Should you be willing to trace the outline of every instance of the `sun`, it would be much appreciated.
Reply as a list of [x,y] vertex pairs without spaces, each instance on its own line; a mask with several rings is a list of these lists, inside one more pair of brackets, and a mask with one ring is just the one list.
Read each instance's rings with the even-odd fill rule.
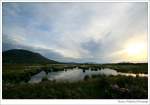
[[143,50],[145,50],[145,46],[144,43],[135,43],[133,44],[129,44],[131,45],[127,46],[126,50],[129,56],[130,55],[139,55],[143,53]]
[[127,60],[134,61],[142,61],[146,59],[147,59],[147,45],[143,42],[139,42],[135,43],[128,43],[128,44],[125,49],[126,55],[126,57],[129,59]]

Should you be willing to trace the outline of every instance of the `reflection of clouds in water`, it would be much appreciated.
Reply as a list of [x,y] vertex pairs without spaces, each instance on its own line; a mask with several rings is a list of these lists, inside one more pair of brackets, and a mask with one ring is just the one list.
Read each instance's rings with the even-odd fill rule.
[[100,71],[100,70],[95,71],[93,70],[86,70],[85,73],[85,75],[91,76],[94,75],[101,74]]
[[118,75],[117,71],[116,70],[108,69],[109,68],[100,70],[100,74],[109,75],[114,75],[114,76]]
[[73,69],[74,70],[69,70],[56,73],[49,73],[48,77],[50,81],[51,80],[70,80],[68,81],[82,80],[84,77],[84,75],[81,70]]
[[31,77],[31,81],[30,79],[29,83],[34,83],[32,82],[36,83],[40,82],[42,79],[42,78],[46,76],[46,72],[45,71],[41,71],[41,72]]
[[136,74],[130,73],[124,73],[118,72],[118,75],[129,76],[136,77]]
[[148,77],[148,74],[140,74],[128,73],[124,73],[118,72],[118,75],[128,76],[137,77],[135,76],[144,77]]
[[[88,69],[90,70],[85,70],[85,72],[82,71],[84,70],[77,68],[73,68],[75,69],[67,69],[67,71],[61,71],[53,72],[49,72],[47,76],[48,78],[49,80],[64,81],[72,82],[75,81],[84,80],[85,76],[87,76],[91,77],[93,75],[104,75],[108,76],[111,75],[115,76],[119,75],[128,76],[136,77],[137,76],[144,77],[148,77],[148,75],[146,74],[140,74],[128,73],[124,73],[118,72],[115,70],[107,68],[99,70],[94,70]],[[41,81],[44,76],[45,78],[46,74],[45,71],[41,71],[41,72],[33,76],[32,77],[30,81],[28,82],[31,83],[37,83]]]
[[148,77],[148,74],[137,74],[141,77]]

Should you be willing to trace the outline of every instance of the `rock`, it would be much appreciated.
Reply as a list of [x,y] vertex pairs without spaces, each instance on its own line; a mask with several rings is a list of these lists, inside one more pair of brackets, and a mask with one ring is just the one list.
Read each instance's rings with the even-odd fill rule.
[[116,83],[115,85],[111,85],[111,87],[112,89],[120,92],[123,93],[129,92],[129,89],[124,88],[120,88]]

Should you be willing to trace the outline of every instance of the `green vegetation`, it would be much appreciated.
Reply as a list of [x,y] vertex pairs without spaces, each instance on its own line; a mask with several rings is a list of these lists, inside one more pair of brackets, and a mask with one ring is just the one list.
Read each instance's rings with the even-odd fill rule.
[[28,82],[30,80],[31,76],[41,71],[39,68],[41,66],[37,65],[33,65],[31,66],[25,65],[21,65],[13,64],[15,65],[7,64],[3,64],[2,79],[3,83],[13,83]]
[[42,83],[44,81],[48,81],[48,78],[46,76],[42,78]]
[[26,82],[30,80],[31,76],[35,75],[36,74],[41,71],[45,71],[47,73],[53,71],[60,71],[66,69],[70,69],[75,67],[75,65],[68,65],[70,66],[63,64],[40,64],[42,65],[38,64],[31,64],[33,65],[25,64],[3,64],[3,69],[2,73],[3,73],[2,77],[3,79],[3,83],[15,83]]
[[146,63],[142,63],[144,64],[102,64],[104,65],[96,64],[64,64],[32,64],[33,65],[25,64],[3,64],[3,82],[9,83],[13,83],[26,82],[30,80],[31,76],[32,76],[37,73],[43,70],[47,73],[53,71],[61,71],[65,69],[71,69],[77,67],[78,67],[84,70],[82,71],[84,72],[90,68],[91,68],[91,70],[103,69],[104,68],[109,68],[117,70],[118,72],[133,73],[143,73],[147,74],[148,72],[148,64]]
[[141,77],[133,78],[135,77],[115,76],[108,76],[110,77],[104,76],[95,76],[94,78],[86,79],[85,81],[81,81],[72,83],[64,82],[59,82],[47,81],[47,80],[40,83],[34,84],[30,84],[26,83],[22,84],[4,84],[3,87],[3,95],[2,95],[4,99],[147,99],[148,97],[148,78]]
[[133,73],[143,73],[148,74],[148,63],[121,63],[119,64],[105,64],[103,65],[104,67],[114,69],[118,71],[118,72]]
[[77,66],[80,68],[84,70],[86,70],[90,68],[92,69],[90,70],[94,70],[108,68],[116,70],[119,72],[130,73],[143,73],[148,74],[148,63],[114,63],[110,64],[78,64]]
[[47,77],[44,77],[40,83],[32,84],[28,83],[28,82],[32,76],[43,70],[47,73],[53,71],[59,71],[69,69],[67,70],[77,67],[83,69],[83,72],[86,72],[90,67],[92,71],[93,70],[108,68],[114,69],[120,72],[137,73],[148,73],[148,63],[135,63],[101,64],[88,64],[66,63],[59,63],[55,61],[45,58],[39,54],[24,50],[8,50],[10,51],[3,52],[2,77],[2,83],[3,81],[2,90],[2,95],[4,99],[56,99],[54,98],[61,99],[147,99],[148,97],[148,78],[146,77],[138,77],[115,76],[93,75],[92,77],[86,76],[85,77],[83,81],[73,82],[74,83],[67,82],[63,82],[49,81]]

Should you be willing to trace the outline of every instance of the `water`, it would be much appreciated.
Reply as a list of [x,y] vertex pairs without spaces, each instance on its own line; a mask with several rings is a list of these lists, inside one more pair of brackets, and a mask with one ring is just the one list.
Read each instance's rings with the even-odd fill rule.
[[78,68],[74,68],[72,69],[66,69],[63,71],[51,72],[50,71],[47,75],[45,71],[40,71],[42,72],[35,74],[37,75],[32,76],[29,82],[30,83],[37,83],[41,82],[41,81],[43,77],[47,77],[49,79],[47,80],[63,81],[73,82],[75,81],[84,80],[86,76],[91,77],[93,75],[104,75],[108,76],[112,75],[115,76],[119,75],[130,76],[136,77],[136,75],[140,76],[141,77],[146,77],[149,75],[145,74],[140,74],[128,73],[124,73],[118,72],[115,70],[107,68],[99,70],[100,69],[96,70],[87,69],[89,70],[83,70]]
[[41,82],[42,78],[46,76],[46,72],[45,71],[41,71],[41,72],[31,77],[31,80],[28,82],[30,83],[34,82],[32,83],[37,83]]

